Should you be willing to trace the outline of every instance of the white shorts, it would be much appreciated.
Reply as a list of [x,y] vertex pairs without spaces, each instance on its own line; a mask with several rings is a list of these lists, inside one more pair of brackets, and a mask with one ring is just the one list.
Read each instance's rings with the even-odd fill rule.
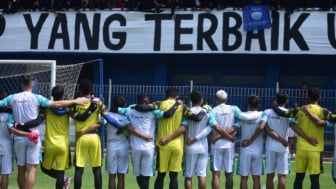
[[12,174],[13,170],[13,161],[12,157],[13,157],[11,153],[10,154],[0,155],[0,174],[5,175]]
[[289,174],[290,168],[290,163],[289,152],[277,152],[267,149],[266,150],[266,174],[269,174],[274,173],[276,168],[277,168],[277,173],[280,174],[284,175]]
[[258,175],[256,176],[260,175],[259,176],[264,174],[263,165],[263,159],[262,154],[255,154],[247,153],[243,151],[241,151],[239,155],[238,164],[237,168],[238,166],[237,174],[241,176]]
[[232,173],[234,169],[234,159],[235,157],[234,148],[229,148],[221,149],[217,148],[213,148],[211,149],[210,160],[210,167],[211,171],[223,171],[227,173]]
[[129,153],[129,149],[127,148],[128,149],[114,150],[109,149],[107,150],[106,165],[106,172],[110,174],[115,174],[119,173],[126,174],[128,171],[129,162],[130,158]]
[[153,176],[154,174],[155,166],[154,151],[156,150],[152,149],[144,150],[140,150],[132,149],[131,152],[131,156],[133,167],[133,175],[136,176],[141,176],[139,175],[146,176]]
[[208,153],[191,153],[187,151],[184,152],[183,167],[183,175],[188,178],[190,178],[193,176],[200,176],[205,177],[206,175],[206,171],[208,160]]
[[38,144],[36,144],[28,139],[27,137],[25,137],[21,138],[15,139],[14,146],[16,155],[17,163],[18,166],[23,166],[28,164],[31,165],[38,165],[41,160],[41,144],[40,139]]

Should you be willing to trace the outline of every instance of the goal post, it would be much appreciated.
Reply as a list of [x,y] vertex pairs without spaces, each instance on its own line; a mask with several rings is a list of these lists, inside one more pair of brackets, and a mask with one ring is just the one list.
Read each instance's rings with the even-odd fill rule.
[[21,79],[23,75],[31,75],[34,77],[35,83],[33,91],[34,93],[38,93],[42,95],[47,97],[51,97],[51,90],[53,86],[60,85],[64,87],[64,94],[66,99],[73,99],[75,95],[77,82],[82,68],[85,62],[70,64],[61,64],[57,65],[55,60],[16,60],[0,60],[0,91],[3,91],[9,94],[13,94],[21,91]]
[[6,85],[4,89],[0,90],[6,90],[6,92],[11,93],[18,92],[20,84],[19,83],[19,77],[29,74],[35,77],[40,84],[41,81],[44,85],[48,85],[45,90],[45,95],[50,96],[50,91],[52,87],[56,85],[56,60],[23,60],[10,59],[6,60],[0,60],[0,87],[4,87]]

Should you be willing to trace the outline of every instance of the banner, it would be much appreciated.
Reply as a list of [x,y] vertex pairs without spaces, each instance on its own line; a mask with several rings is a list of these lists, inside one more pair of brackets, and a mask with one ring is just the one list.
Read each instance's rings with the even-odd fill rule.
[[243,10],[243,17],[244,23],[243,21],[244,27],[244,31],[249,31],[265,29],[273,27],[272,26],[269,11],[269,6],[261,5],[247,5],[249,6],[245,6]]
[[263,30],[243,31],[243,13],[239,11],[231,11],[226,9],[225,11],[213,11],[209,13],[201,11],[177,11],[173,20],[169,10],[158,14],[152,13],[125,11],[98,11],[76,12],[60,12],[56,13],[42,12],[28,12],[11,14],[0,17],[0,53],[13,52],[43,52],[52,53],[56,52],[67,53],[145,53],[182,53],[186,54],[191,53],[242,54],[325,54],[332,55],[336,54],[335,12],[300,12],[296,11],[289,17],[280,11],[272,15],[272,28]]

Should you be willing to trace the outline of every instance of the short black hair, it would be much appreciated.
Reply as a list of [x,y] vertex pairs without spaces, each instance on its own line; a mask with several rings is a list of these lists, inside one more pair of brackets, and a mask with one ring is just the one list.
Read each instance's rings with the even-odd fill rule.
[[249,107],[254,108],[258,108],[258,107],[260,104],[260,99],[259,97],[255,95],[252,95],[248,97],[247,103]]
[[149,103],[149,99],[148,95],[144,93],[141,93],[137,95],[137,103],[140,104],[148,104]]
[[203,98],[203,96],[201,92],[196,90],[193,90],[190,95],[190,99],[193,104],[197,104],[201,102]]
[[179,92],[177,88],[175,87],[168,87],[166,90],[166,98],[174,98],[178,96],[179,94]]
[[64,88],[62,86],[58,85],[56,85],[56,86],[52,88],[51,95],[52,95],[54,100],[61,100],[64,94]]
[[314,101],[318,101],[320,98],[320,90],[317,88],[309,88],[308,91],[308,99]]
[[121,107],[125,107],[126,105],[126,101],[124,97],[122,96],[115,96],[114,98],[113,107],[118,107],[116,108]]
[[92,93],[93,89],[93,84],[90,80],[86,79],[84,79],[80,82],[79,87],[79,89],[83,96],[84,95],[88,95]]
[[284,105],[287,101],[289,97],[288,96],[284,91],[279,91],[276,95],[276,99],[275,99],[277,103],[277,104],[282,105]]
[[22,76],[22,81],[21,82],[23,87],[27,87],[31,85],[34,81],[34,79],[33,75],[26,75]]
[[184,96],[182,97],[179,98],[179,99],[186,102],[188,101],[188,98]]

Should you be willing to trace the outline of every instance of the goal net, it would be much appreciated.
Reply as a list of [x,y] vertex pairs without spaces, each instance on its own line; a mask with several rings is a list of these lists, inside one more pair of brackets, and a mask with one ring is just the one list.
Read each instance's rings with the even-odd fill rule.
[[51,97],[51,88],[57,84],[62,85],[65,89],[65,96],[68,100],[74,98],[75,90],[77,81],[82,67],[84,63],[73,64],[69,65],[56,65],[56,60],[0,60],[0,91],[4,91],[8,94],[16,93],[21,91],[21,79],[23,75],[33,75],[35,84],[33,92],[40,94],[47,97]]
[[[13,94],[22,91],[21,86],[21,79],[23,75],[31,75],[34,77],[35,83],[33,92],[44,96],[48,98],[51,96],[51,88],[57,84],[63,86],[65,91],[65,99],[73,99],[78,93],[77,83],[82,70],[84,71],[94,71],[95,68],[99,68],[99,84],[94,86],[94,94],[102,99],[103,99],[104,90],[103,81],[103,60],[99,59],[91,60],[87,62],[83,62],[72,64],[56,65],[56,60],[0,60],[0,92],[4,91],[8,94]],[[72,144],[75,142],[75,136],[74,127],[70,127],[70,139]],[[43,123],[39,128],[41,135],[41,140],[44,141],[44,131],[45,127]],[[105,130],[102,128],[102,146],[105,147]]]

